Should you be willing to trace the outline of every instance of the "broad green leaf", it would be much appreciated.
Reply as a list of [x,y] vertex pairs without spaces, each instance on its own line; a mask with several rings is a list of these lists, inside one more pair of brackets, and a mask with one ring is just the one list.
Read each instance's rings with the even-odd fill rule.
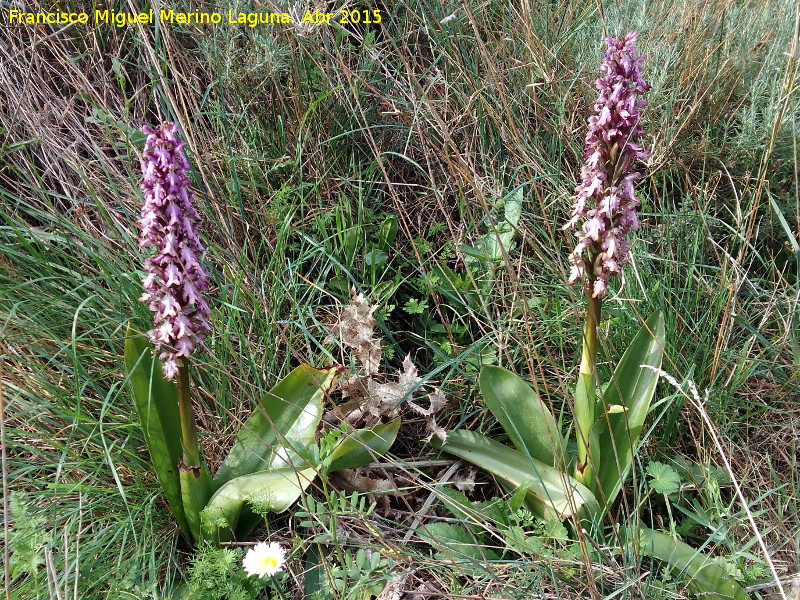
[[210,476],[206,467],[202,466],[195,470],[180,466],[179,473],[183,507],[190,530],[195,544],[199,544],[202,538],[200,519],[200,513],[206,506],[212,493]]
[[374,249],[367,253],[364,257],[364,262],[369,266],[378,266],[387,262],[389,256],[383,251],[378,249]]
[[454,561],[473,560],[481,561],[488,560],[497,560],[500,556],[495,552],[485,548],[485,541],[479,536],[475,536],[460,524],[442,523],[428,523],[418,528],[417,533],[420,538],[428,542],[435,547],[441,549],[446,557]]
[[[436,492],[443,504],[456,519],[463,522],[476,522],[476,518],[479,514],[475,507],[463,493],[455,489],[446,487],[440,487]],[[482,515],[479,521],[483,521]]]
[[522,212],[522,205],[524,198],[524,186],[520,186],[508,193],[504,198],[504,212],[506,221],[511,224],[514,228],[518,227]]
[[520,553],[533,556],[540,558],[549,554],[549,550],[546,546],[545,540],[537,535],[532,535],[520,526],[513,525],[502,530],[503,538],[506,544]]
[[476,248],[470,245],[464,244],[459,247],[460,251],[468,257],[480,261],[489,261],[492,257],[488,255],[485,251]]
[[646,556],[650,556],[665,562],[688,578],[687,585],[692,592],[704,600],[749,600],[747,594],[737,582],[728,574],[724,568],[716,563],[712,558],[697,551],[687,544],[666,534],[646,528],[639,529],[641,543],[640,552]]
[[385,454],[395,441],[402,420],[398,418],[391,422],[366,429],[357,430],[346,435],[337,445],[331,454],[332,461],[328,470],[329,472],[366,465],[374,461],[375,457]]
[[324,394],[329,391],[335,376],[335,369],[319,370],[303,363],[275,385],[260,403],[240,429],[233,447],[217,472],[212,482],[214,489],[220,489],[222,485],[234,478],[265,470],[286,462],[287,454],[292,455],[287,446],[305,447],[312,442],[322,414],[322,402]]
[[467,430],[448,432],[444,442],[435,437],[431,440],[432,445],[469,462],[491,473],[512,492],[521,487],[527,487],[526,499],[531,509],[545,519],[565,519],[583,507],[593,513],[598,510],[597,502],[589,490],[569,476],[553,467],[519,452],[487,437]]
[[[443,504],[455,518],[472,531],[476,532],[485,529],[486,523],[493,523],[499,525],[507,525],[508,508],[512,500],[496,497],[477,503],[473,503],[461,492],[455,489],[446,487],[438,487],[436,492]],[[515,495],[521,491],[523,498],[527,491],[526,487],[520,489]]]
[[593,428],[597,442],[596,468],[602,493],[598,493],[598,498],[609,506],[613,503],[631,469],[633,450],[638,442],[658,380],[658,374],[651,369],[641,366],[645,365],[660,369],[665,341],[664,315],[659,311],[648,318],[623,355],[602,397],[604,410],[611,405],[625,406],[624,412],[603,413]]
[[489,522],[501,523],[506,520],[501,505],[506,505],[506,501],[496,497],[478,504],[474,504],[461,492],[455,489],[446,487],[441,487],[437,489],[437,495],[449,512],[464,526],[470,531],[476,534]]
[[399,229],[398,220],[396,216],[392,214],[386,216],[380,227],[378,237],[378,246],[380,250],[387,251],[393,244],[396,238]]
[[151,345],[146,337],[133,329],[129,324],[127,328],[124,353],[125,370],[132,389],[135,404],[153,466],[169,505],[184,536],[190,538],[190,531],[183,507],[178,466],[182,454],[181,445],[181,430],[177,398],[177,389],[175,384],[163,378],[161,361],[153,354]]
[[327,574],[325,568],[325,561],[319,544],[312,544],[306,552],[304,574],[304,596],[305,600],[328,600],[333,597],[331,592]]
[[[258,503],[260,509],[276,513],[284,512],[299,498],[302,493],[312,482],[318,473],[313,469],[296,470],[292,467],[257,472],[229,480],[214,493],[205,508],[204,515],[210,523],[224,518],[230,527],[217,532],[219,541],[229,541],[233,536],[233,532],[244,533],[237,527],[246,502]],[[215,534],[212,539],[218,539]]]
[[521,186],[506,194],[501,201],[504,212],[503,218],[487,218],[489,232],[481,237],[476,243],[477,248],[469,246],[461,246],[460,250],[468,256],[467,262],[486,262],[503,263],[503,251],[510,252],[513,247],[513,241],[521,215],[524,188]]
[[564,455],[561,433],[550,411],[530,385],[512,372],[497,366],[484,366],[480,373],[479,384],[481,393],[489,409],[505,430],[515,447],[522,453],[551,466],[557,465],[554,455],[559,457],[559,463],[563,464]]
[[521,509],[525,501],[527,495],[528,487],[520,487],[514,492],[508,500],[508,506],[511,511],[517,511]]

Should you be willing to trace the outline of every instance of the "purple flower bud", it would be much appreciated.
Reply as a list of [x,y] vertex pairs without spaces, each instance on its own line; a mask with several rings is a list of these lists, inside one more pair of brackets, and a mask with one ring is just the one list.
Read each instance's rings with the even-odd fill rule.
[[635,160],[648,158],[650,154],[637,144],[643,132],[639,124],[639,109],[647,105],[639,97],[650,88],[641,78],[640,66],[644,56],[636,55],[635,44],[639,34],[631,31],[623,38],[606,38],[607,49],[601,68],[603,75],[595,81],[600,94],[594,106],[596,114],[589,117],[581,179],[581,183],[576,188],[576,195],[570,218],[565,227],[577,232],[578,242],[570,257],[571,268],[570,283],[583,279],[585,285],[595,298],[605,294],[610,277],[621,273],[622,267],[628,262],[630,243],[625,237],[629,231],[638,229],[639,222],[635,210],[641,205],[634,195],[633,182],[642,176],[631,168]]
[[195,235],[199,215],[193,205],[194,197],[188,174],[189,164],[182,150],[184,143],[177,138],[177,126],[173,123],[164,123],[159,128],[143,127],[147,139],[143,154],[141,187],[145,200],[141,215],[139,247],[152,247],[155,251],[144,263],[146,274],[143,280],[145,291],[141,298],[154,313],[154,327],[147,333],[163,361],[163,374],[168,379],[174,379],[178,371],[178,358],[188,359],[195,348],[203,348],[202,342],[209,329],[210,308],[201,294],[208,291],[205,272],[196,258],[205,250]]

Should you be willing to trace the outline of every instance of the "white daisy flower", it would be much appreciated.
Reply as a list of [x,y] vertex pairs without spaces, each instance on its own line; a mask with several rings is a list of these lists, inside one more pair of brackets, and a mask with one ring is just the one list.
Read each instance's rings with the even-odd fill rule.
[[270,576],[275,574],[281,571],[285,562],[285,552],[278,543],[274,542],[269,543],[261,542],[252,547],[246,554],[243,560],[243,567],[245,572],[250,576],[258,575],[259,577]]

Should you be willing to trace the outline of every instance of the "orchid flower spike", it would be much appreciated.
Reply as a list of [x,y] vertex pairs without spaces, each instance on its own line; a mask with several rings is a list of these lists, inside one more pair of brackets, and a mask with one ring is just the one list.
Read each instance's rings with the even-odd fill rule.
[[190,179],[187,174],[190,167],[183,151],[185,143],[177,137],[177,127],[174,123],[166,122],[157,128],[144,127],[143,131],[147,136],[141,166],[143,174],[141,188],[144,194],[144,204],[141,212],[139,248],[153,247],[154,253],[145,260],[144,293],[140,299],[146,302],[154,315],[154,328],[147,332],[163,363],[163,374],[168,379],[174,379],[178,371],[178,358],[187,359],[197,347],[203,348],[203,340],[209,329],[210,309],[202,294],[208,291],[206,274],[198,260],[204,249],[197,237],[196,230],[199,217],[193,204],[194,198]]
[[639,110],[648,104],[639,97],[650,88],[641,78],[640,66],[644,57],[636,53],[635,44],[639,34],[630,31],[624,38],[606,38],[607,50],[601,67],[603,74],[596,80],[599,96],[594,106],[595,112],[588,120],[588,131],[585,141],[584,162],[570,220],[565,226],[576,232],[578,242],[569,259],[571,264],[570,283],[582,279],[593,297],[602,297],[612,276],[620,274],[624,265],[629,261],[630,242],[626,237],[630,230],[637,230],[639,225],[636,210],[640,205],[634,194],[634,182],[642,176],[634,167],[635,161],[647,158],[651,155],[637,144],[643,132],[639,122]]

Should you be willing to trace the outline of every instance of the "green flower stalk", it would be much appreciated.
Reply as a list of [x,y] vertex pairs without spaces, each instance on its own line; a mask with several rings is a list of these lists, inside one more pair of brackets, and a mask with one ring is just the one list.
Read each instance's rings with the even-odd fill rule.
[[640,97],[650,87],[641,79],[640,66],[643,56],[636,54],[635,45],[638,35],[635,31],[621,38],[606,38],[607,49],[602,66],[603,75],[596,80],[599,96],[595,104],[595,114],[589,117],[581,181],[576,190],[576,197],[570,219],[565,227],[573,229],[581,225],[576,234],[578,242],[570,258],[571,265],[570,284],[582,279],[588,301],[579,378],[575,398],[575,413],[578,448],[576,479],[593,489],[592,465],[590,459],[591,429],[597,417],[595,393],[597,344],[597,328],[600,318],[602,297],[606,294],[608,281],[622,272],[622,268],[629,260],[630,241],[626,237],[631,230],[637,230],[639,226],[636,209],[641,203],[635,198],[633,184],[642,175],[633,168],[635,161],[649,157],[649,153],[637,145],[642,132],[639,122],[639,109],[647,105]]

